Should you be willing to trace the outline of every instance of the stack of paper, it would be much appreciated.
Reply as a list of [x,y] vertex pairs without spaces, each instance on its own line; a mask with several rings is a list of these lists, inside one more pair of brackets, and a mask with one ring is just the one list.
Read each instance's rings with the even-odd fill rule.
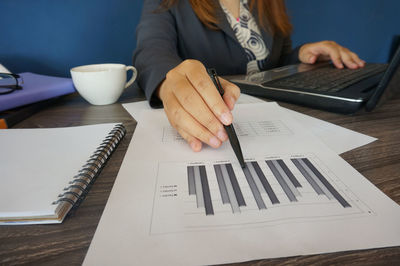
[[84,263],[88,265],[203,265],[245,261],[259,259],[391,246],[400,245],[400,207],[386,196],[315,136],[287,111],[276,104],[258,103],[236,105],[234,112],[235,125],[247,165],[243,170],[240,166],[228,142],[218,149],[206,147],[199,153],[194,153],[169,124],[163,110],[143,111],[109,199]]
[[[336,125],[310,116],[281,107],[285,110],[289,112],[292,117],[298,121],[325,144],[334,151],[339,154],[343,153],[375,141],[377,139]],[[145,100],[140,102],[129,103],[123,105],[133,118],[138,119],[140,116],[142,111],[151,109],[149,105]],[[251,96],[242,93],[237,103],[238,104],[265,103],[264,101],[252,96]]]

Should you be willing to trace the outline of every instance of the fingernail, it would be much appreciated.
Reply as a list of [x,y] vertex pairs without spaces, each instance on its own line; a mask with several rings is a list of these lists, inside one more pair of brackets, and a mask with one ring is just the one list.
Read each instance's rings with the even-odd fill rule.
[[211,138],[210,138],[209,142],[210,146],[215,147],[213,148],[217,148],[219,147],[221,143],[220,140],[219,140],[214,136]]
[[226,112],[222,114],[221,117],[221,122],[225,125],[230,125],[232,122],[232,116],[230,112]]
[[217,134],[218,138],[222,141],[228,140],[227,139],[228,137],[224,129],[222,129],[218,131]]
[[196,141],[191,141],[193,142],[190,142],[191,149],[196,152],[200,150],[201,148]]
[[232,96],[230,96],[229,99],[232,105],[232,107],[235,105],[236,101],[234,97]]

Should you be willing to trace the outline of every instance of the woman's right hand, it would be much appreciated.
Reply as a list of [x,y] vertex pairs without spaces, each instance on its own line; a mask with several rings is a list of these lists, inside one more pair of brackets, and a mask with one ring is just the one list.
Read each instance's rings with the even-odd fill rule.
[[170,123],[189,144],[193,151],[200,151],[202,147],[202,141],[212,147],[217,148],[228,139],[226,132],[223,125],[230,125],[233,120],[231,111],[240,95],[240,89],[235,85],[219,77],[222,86],[225,92],[222,98],[202,63],[196,60],[186,60],[167,73],[166,78],[160,85],[156,93],[163,103],[165,111]]

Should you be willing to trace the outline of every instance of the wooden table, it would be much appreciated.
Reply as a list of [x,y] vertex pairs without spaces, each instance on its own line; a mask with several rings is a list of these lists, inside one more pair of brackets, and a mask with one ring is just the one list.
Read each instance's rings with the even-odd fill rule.
[[[12,265],[16,264],[65,265],[80,265],[83,261],[98,224],[129,143],[136,126],[136,122],[125,110],[120,103],[135,101],[144,99],[143,93],[130,87],[124,94],[119,103],[106,106],[93,106],[84,101],[79,95],[73,94],[62,98],[55,104],[20,123],[15,127],[22,128],[40,128],[83,125],[110,122],[124,122],[128,133],[108,162],[83,202],[73,216],[67,218],[61,225],[0,226],[0,264]],[[341,156],[370,181],[396,202],[400,204],[400,96],[398,95],[371,113],[361,111],[353,115],[340,115],[284,103],[280,103],[283,106],[380,139],[373,143],[345,153]],[[400,265],[400,247],[334,253],[328,254],[274,259],[244,263],[250,265],[335,264],[369,265],[374,264],[395,264]]]

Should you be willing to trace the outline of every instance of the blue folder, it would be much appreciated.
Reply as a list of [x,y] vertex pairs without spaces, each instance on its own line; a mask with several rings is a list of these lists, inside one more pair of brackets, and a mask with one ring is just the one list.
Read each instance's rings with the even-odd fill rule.
[[75,92],[75,89],[72,82],[72,78],[66,78],[41,75],[27,72],[19,74],[23,78],[22,90],[18,90],[11,93],[10,94],[0,95],[0,111],[12,109],[21,106],[49,99],[68,94]]

